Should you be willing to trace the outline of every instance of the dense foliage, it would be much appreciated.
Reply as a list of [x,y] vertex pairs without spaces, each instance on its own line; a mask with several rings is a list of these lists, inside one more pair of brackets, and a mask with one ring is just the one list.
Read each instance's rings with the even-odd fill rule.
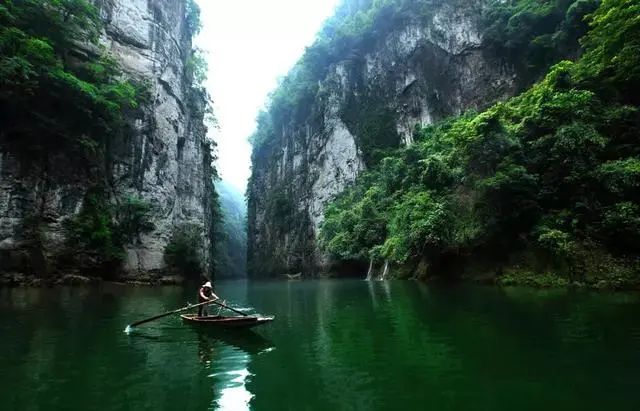
[[6,144],[16,144],[31,151],[41,149],[80,149],[83,154],[94,155],[105,144],[108,137],[121,131],[123,126],[122,117],[123,111],[138,104],[136,86],[121,77],[116,63],[98,43],[100,23],[95,7],[87,0],[7,0],[0,3],[0,121],[3,125],[0,135],[0,142]]
[[570,56],[578,50],[578,40],[587,32],[587,24],[583,17],[595,11],[600,0],[519,0],[515,1],[493,1],[482,16],[486,27],[484,35],[485,43],[494,52],[518,67],[520,83],[529,84],[530,80],[535,79],[552,64],[566,56]]
[[478,114],[473,113],[425,128],[419,134],[417,143],[394,153],[364,175],[328,208],[321,236],[324,247],[340,260],[388,260],[400,265],[415,267],[419,261],[441,274],[452,268],[451,261],[482,262],[505,267],[503,278],[506,283],[526,269],[540,278],[552,271],[572,281],[597,283],[604,280],[618,286],[637,282],[640,235],[640,123],[638,100],[640,73],[640,0],[604,0],[589,18],[590,31],[582,40],[584,54],[576,63],[564,61],[554,66],[545,78],[521,95]]

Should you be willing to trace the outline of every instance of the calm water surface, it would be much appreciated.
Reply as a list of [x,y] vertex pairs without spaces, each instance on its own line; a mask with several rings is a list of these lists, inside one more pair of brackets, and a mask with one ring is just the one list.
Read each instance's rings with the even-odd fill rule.
[[169,318],[145,325],[129,335],[122,332],[127,323],[193,302],[196,291],[176,287],[152,288],[106,285],[93,289],[0,290],[0,410],[326,410],[628,410],[640,410],[640,299],[638,295],[473,287],[436,287],[410,282],[326,281],[220,282],[217,291],[237,307],[252,307],[259,313],[276,315],[276,321],[251,333],[216,335],[182,325],[178,318]]

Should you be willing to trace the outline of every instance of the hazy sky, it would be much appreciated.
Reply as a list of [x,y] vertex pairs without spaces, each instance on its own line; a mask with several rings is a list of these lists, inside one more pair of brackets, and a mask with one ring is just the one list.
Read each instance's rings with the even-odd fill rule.
[[275,88],[278,78],[285,75],[302,54],[305,47],[312,43],[324,20],[332,14],[339,0],[197,0],[201,7],[203,29],[196,44],[206,51],[209,64],[209,78],[207,87],[214,100],[215,114],[221,128],[213,134],[218,144],[218,170],[223,178],[244,192],[247,180],[250,174],[250,156],[251,148],[247,140],[255,128],[255,119],[258,112],[265,104],[268,93]]

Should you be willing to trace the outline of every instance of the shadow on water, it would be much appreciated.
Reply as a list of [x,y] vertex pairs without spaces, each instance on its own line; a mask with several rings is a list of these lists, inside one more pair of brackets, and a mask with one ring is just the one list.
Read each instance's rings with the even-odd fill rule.
[[[250,355],[256,355],[262,352],[275,349],[275,346],[272,341],[253,331],[248,329],[237,329],[229,330],[197,328],[194,328],[187,333],[168,332],[155,334],[149,330],[135,329],[128,334],[131,340],[139,339],[152,341],[158,343],[192,342],[197,339],[197,341],[200,346],[220,344],[224,344],[238,349]],[[174,331],[179,330],[179,327],[162,327],[166,331]]]
[[212,343],[217,341],[239,349],[250,355],[256,355],[266,351],[274,349],[275,345],[270,340],[251,330],[219,330],[195,329],[194,331],[197,335],[199,343],[205,342]]

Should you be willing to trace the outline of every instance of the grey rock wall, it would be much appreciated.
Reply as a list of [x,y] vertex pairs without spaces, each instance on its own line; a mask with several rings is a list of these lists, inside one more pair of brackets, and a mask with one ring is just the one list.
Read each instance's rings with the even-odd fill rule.
[[275,150],[254,153],[253,174],[249,189],[249,270],[255,276],[305,271],[308,275],[328,269],[329,259],[317,248],[317,240],[326,205],[358,177],[367,165],[361,141],[362,125],[370,120],[365,105],[373,101],[380,112],[388,113],[393,119],[392,133],[396,133],[397,145],[411,145],[414,128],[472,109],[480,109],[516,93],[516,73],[485,49],[479,18],[487,2],[483,0],[447,0],[434,5],[429,19],[418,19],[396,28],[378,39],[373,46],[356,57],[352,56],[332,66],[328,75],[321,83],[318,96],[309,111],[313,115],[301,122],[292,122],[278,130]]
[[[160,271],[164,268],[163,253],[175,227],[193,223],[201,228],[204,253],[208,267],[212,244],[212,208],[211,157],[206,139],[204,120],[205,97],[190,87],[185,77],[185,64],[191,52],[192,36],[185,17],[185,0],[95,0],[105,24],[102,42],[112,52],[128,76],[148,84],[151,98],[127,122],[132,131],[126,137],[112,141],[108,152],[109,183],[113,200],[134,194],[152,204],[152,221],[156,229],[137,238],[126,249],[125,273],[136,276]],[[90,170],[85,170],[66,152],[34,159],[10,152],[0,150],[0,252],[4,253],[4,266],[0,270],[20,270],[36,275],[51,269],[47,264],[60,250],[64,241],[63,223],[80,211],[88,188]],[[34,214],[43,215],[45,240],[41,250],[32,250],[24,244],[24,218]]]

